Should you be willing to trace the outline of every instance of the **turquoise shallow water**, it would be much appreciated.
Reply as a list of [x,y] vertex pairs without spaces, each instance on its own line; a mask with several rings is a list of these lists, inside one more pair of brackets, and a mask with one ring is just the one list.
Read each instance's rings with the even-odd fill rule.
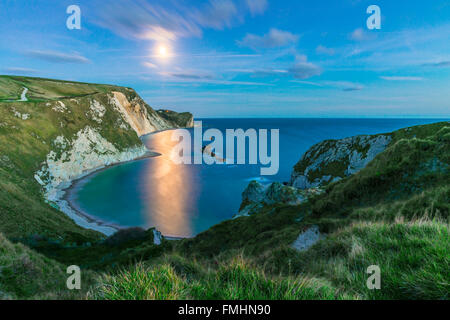
[[241,193],[252,179],[259,179],[264,182],[277,181],[288,181],[293,167],[307,149],[314,144],[326,139],[336,139],[359,134],[370,134],[388,132],[404,127],[439,121],[430,119],[203,119],[203,129],[216,128],[224,132],[225,129],[248,128],[280,129],[280,168],[278,174],[271,176],[260,176],[260,165],[175,165],[169,157],[171,151],[176,142],[171,141],[172,131],[166,131],[144,137],[143,141],[150,150],[159,152],[163,156],[118,165],[96,173],[79,182],[72,195],[72,200],[75,206],[84,212],[100,220],[126,227],[137,226],[148,228],[154,226],[166,236],[187,237],[197,234],[220,222],[231,218],[237,211],[241,202]]

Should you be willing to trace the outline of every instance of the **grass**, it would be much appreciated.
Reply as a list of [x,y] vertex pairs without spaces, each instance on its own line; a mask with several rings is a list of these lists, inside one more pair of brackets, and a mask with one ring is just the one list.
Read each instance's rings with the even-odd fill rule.
[[[128,269],[123,270],[114,275],[106,275],[101,278],[101,285],[92,290],[89,295],[92,299],[125,300],[155,299],[159,300],[188,299],[274,300],[278,299],[285,300],[312,299],[340,299],[349,297],[338,293],[325,282],[317,279],[304,277],[292,278],[280,278],[269,276],[256,267],[252,266],[241,257],[237,257],[228,263],[219,265],[216,270],[206,270],[202,266],[179,257],[173,262],[174,257],[170,256],[162,264],[154,265],[147,265],[140,263]],[[189,265],[179,272],[180,264]]]
[[95,276],[93,272],[84,270],[81,274],[81,290],[68,290],[66,286],[67,275],[66,270],[67,266],[58,263],[36,252],[21,244],[14,244],[9,241],[0,233],[0,299],[78,299],[85,298],[87,290],[94,282]]
[[142,261],[149,260],[154,260],[173,248],[170,241],[163,241],[161,245],[154,245],[153,240],[153,228],[146,231],[138,231],[133,228],[120,231],[107,239],[89,243],[84,243],[80,245],[73,243],[69,244],[51,241],[51,239],[42,238],[38,240],[32,239],[23,239],[22,242],[48,257],[66,265],[76,264],[83,268],[102,272],[110,270],[116,270],[119,268]]
[[[353,224],[332,234],[325,240],[320,242],[307,252],[295,255],[291,262],[291,270],[303,273],[309,273],[326,278],[335,286],[347,292],[354,292],[363,299],[447,299],[450,288],[448,269],[450,260],[449,228],[448,224],[424,220],[418,220],[413,222],[398,221],[394,223],[376,222],[362,222]],[[367,268],[371,265],[378,265],[381,269],[381,290],[370,290],[366,288]]]
[[27,98],[31,101],[39,101],[59,99],[74,97],[78,97],[95,94],[96,93],[105,93],[113,89],[118,90],[120,87],[109,85],[94,84],[68,81],[39,78],[16,76],[8,76],[2,75],[0,78],[0,100],[15,100],[19,99],[24,87],[28,88]]
[[[168,254],[164,258],[141,263],[101,277],[98,285],[90,291],[89,297],[95,299],[217,299],[246,300],[258,299],[267,300],[279,299],[284,300],[323,299],[447,299],[450,288],[448,268],[450,262],[449,225],[441,222],[423,219],[409,222],[398,221],[394,223],[378,222],[365,222],[355,223],[333,233],[325,240],[318,243],[309,250],[301,253],[289,248],[274,250],[268,259],[280,261],[289,267],[289,271],[271,270],[267,267],[273,262],[267,260],[265,266],[256,258],[245,258],[243,252],[221,261],[213,260],[206,263],[174,253]],[[378,265],[381,270],[381,290],[371,290],[367,288],[366,283],[368,277],[367,268],[372,265]]]

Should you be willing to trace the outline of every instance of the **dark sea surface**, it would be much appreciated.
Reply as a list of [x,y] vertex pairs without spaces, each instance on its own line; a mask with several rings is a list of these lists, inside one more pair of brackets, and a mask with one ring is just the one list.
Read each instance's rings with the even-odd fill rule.
[[139,226],[144,228],[155,227],[165,236],[186,237],[195,235],[222,221],[229,219],[238,211],[241,201],[241,194],[251,180],[259,180],[264,183],[275,181],[288,181],[293,167],[305,151],[314,144],[326,139],[337,139],[360,134],[372,134],[388,132],[405,127],[440,121],[431,119],[200,119],[203,123],[203,132],[209,128],[217,128],[223,132],[227,129],[279,129],[279,172],[274,176],[260,176],[260,165],[231,165],[225,164],[205,165],[193,165],[175,164],[170,158],[171,151],[176,142],[171,139],[173,131],[165,131],[143,137],[143,141],[150,150],[158,152],[163,156],[121,164],[93,174],[78,183],[71,196],[73,203],[82,211],[102,221],[126,227]]

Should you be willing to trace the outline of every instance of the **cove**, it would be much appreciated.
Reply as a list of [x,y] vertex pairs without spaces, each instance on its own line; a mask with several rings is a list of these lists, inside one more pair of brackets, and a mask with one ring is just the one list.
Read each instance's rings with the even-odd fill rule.
[[122,164],[97,172],[77,182],[67,198],[77,210],[106,223],[123,227],[132,227],[137,226],[145,228],[156,227],[164,236],[179,237],[191,237],[225,220],[231,219],[238,211],[241,201],[241,194],[251,180],[258,180],[263,183],[269,183],[275,181],[288,181],[293,167],[305,151],[314,144],[327,139],[337,139],[360,134],[371,134],[389,132],[404,127],[435,122],[437,119],[202,119],[204,128],[217,128],[225,133],[225,129],[279,129],[280,168],[277,174],[272,176],[260,176],[260,164],[229,165],[225,164],[210,165],[202,164],[175,164],[170,158],[170,154],[177,142],[171,140],[172,130],[161,132],[143,137],[143,142],[152,151],[158,152],[162,156]]

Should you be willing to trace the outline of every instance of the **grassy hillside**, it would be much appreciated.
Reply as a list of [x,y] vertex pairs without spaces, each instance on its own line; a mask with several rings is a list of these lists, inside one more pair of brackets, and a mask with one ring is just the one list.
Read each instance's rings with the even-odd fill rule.
[[66,286],[67,275],[66,270],[67,267],[29,249],[21,244],[13,244],[0,233],[0,264],[1,268],[0,277],[0,299],[79,299],[85,297],[87,289],[94,284],[95,274],[90,271],[83,271],[81,279],[82,283],[81,290],[68,290]]
[[114,89],[119,89],[120,87],[108,85],[95,84],[58,80],[17,76],[0,76],[0,100],[18,100],[25,87],[29,89],[27,95],[28,99],[32,101],[39,101],[50,100],[74,97],[80,97],[97,93],[105,93]]

